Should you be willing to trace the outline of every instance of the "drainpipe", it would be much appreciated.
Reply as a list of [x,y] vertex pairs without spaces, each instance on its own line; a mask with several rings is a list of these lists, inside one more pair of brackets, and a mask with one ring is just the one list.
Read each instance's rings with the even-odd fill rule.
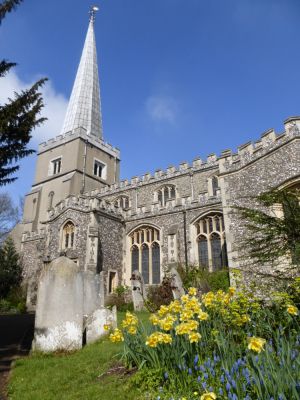
[[188,264],[188,251],[187,242],[186,225],[186,210],[183,210],[183,216],[184,232],[184,243],[185,259],[185,265],[187,268]]
[[87,150],[87,145],[88,141],[89,140],[85,139],[85,145],[83,159],[83,170],[82,183],[81,194],[83,194],[85,190],[85,182],[86,170],[86,166]]

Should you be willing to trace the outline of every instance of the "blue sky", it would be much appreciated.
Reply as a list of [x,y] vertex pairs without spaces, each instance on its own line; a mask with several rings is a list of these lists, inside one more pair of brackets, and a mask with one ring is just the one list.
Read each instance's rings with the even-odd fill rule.
[[[212,152],[218,154],[227,147],[233,149],[250,140],[257,140],[262,132],[272,127],[279,133],[283,130],[283,120],[292,115],[300,114],[299,94],[300,90],[299,68],[300,4],[298,0],[102,0],[96,21],[95,30],[98,52],[104,132],[105,140],[121,149],[121,178],[128,178],[185,161],[191,162],[197,155],[204,159]],[[17,11],[7,16],[0,28],[1,57],[18,62],[18,67],[6,78],[0,80],[0,103],[15,90],[25,87],[41,76],[47,76],[50,80],[44,93],[47,105],[43,114],[49,118],[47,124],[33,134],[32,146],[59,133],[79,61],[87,28],[90,0],[73,0],[25,0]],[[29,191],[34,178],[35,155],[23,161],[17,182],[0,190],[10,193],[15,199]]]

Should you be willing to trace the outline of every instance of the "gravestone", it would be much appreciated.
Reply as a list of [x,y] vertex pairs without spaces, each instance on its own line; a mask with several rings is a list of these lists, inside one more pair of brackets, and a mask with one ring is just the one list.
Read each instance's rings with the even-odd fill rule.
[[176,268],[172,267],[170,271],[171,281],[171,287],[174,299],[180,299],[182,295],[186,294],[185,293],[183,286],[182,280]]
[[33,344],[33,349],[48,352],[60,350],[74,350],[82,348],[83,324],[83,277],[75,263],[66,257],[63,256],[56,259],[46,266],[41,275],[38,287],[35,327],[35,334]]
[[144,309],[144,294],[145,296],[144,289],[144,282],[143,278],[141,274],[138,270],[132,271],[132,275],[130,279],[131,281],[132,294],[134,309],[136,311],[140,311]]
[[86,324],[86,343],[92,343],[96,341],[101,337],[107,334],[107,332],[103,326],[108,325],[112,328],[117,328],[117,310],[115,305],[112,310],[105,308],[98,309],[93,312],[87,319]]
[[86,343],[90,343],[97,340],[106,333],[104,326],[106,323],[116,328],[117,320],[116,309],[112,310],[107,309],[102,306],[104,296],[103,291],[103,277],[90,271],[80,271],[78,266],[67,257],[63,256],[55,260],[45,267],[41,275],[38,288],[35,328],[35,332],[33,344],[33,349],[45,352],[51,352],[59,350],[64,350],[69,351],[79,349]]

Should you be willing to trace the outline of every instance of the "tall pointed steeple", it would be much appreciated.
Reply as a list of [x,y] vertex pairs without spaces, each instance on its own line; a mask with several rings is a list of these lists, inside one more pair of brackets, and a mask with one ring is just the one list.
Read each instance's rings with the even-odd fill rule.
[[96,47],[94,31],[95,12],[99,9],[95,6],[91,8],[89,25],[79,66],[77,72],[76,77],[69,102],[62,130],[62,134],[80,127],[86,129],[88,135],[93,135],[101,139],[103,135],[101,109],[100,94]]

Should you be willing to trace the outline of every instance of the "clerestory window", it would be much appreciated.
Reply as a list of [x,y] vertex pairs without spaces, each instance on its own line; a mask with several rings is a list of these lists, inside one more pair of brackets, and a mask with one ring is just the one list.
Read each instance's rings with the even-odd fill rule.
[[157,191],[157,199],[159,203],[161,206],[165,206],[167,201],[172,200],[176,198],[176,187],[173,185],[165,185]]
[[120,208],[124,210],[127,210],[129,207],[129,197],[124,195],[123,195],[121,196],[120,196],[115,200],[114,205],[116,208]]

